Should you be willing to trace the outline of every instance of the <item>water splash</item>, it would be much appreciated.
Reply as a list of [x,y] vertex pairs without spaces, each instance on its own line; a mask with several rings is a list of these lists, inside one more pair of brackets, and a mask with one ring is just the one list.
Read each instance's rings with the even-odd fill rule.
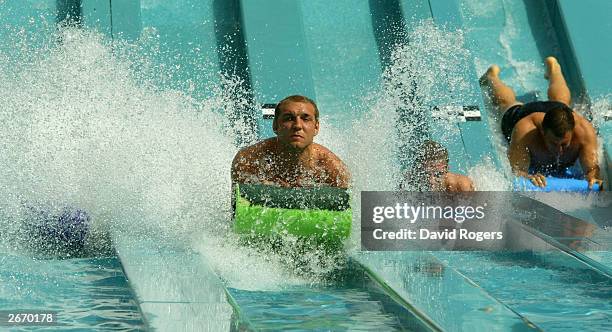
[[379,90],[366,98],[363,104],[370,109],[365,116],[354,123],[351,132],[354,143],[346,145],[349,157],[347,161],[353,173],[355,192],[363,190],[397,190],[403,172],[411,166],[416,150],[421,142],[429,137],[448,147],[460,134],[455,118],[431,118],[431,110],[433,106],[444,105],[457,105],[457,100],[466,100],[466,94],[470,93],[471,87],[465,80],[470,63],[470,54],[464,46],[464,39],[462,31],[449,31],[443,27],[437,27],[430,19],[422,22],[405,37],[407,43],[396,46],[392,53],[392,61],[382,75],[382,85]]
[[[58,206],[69,204],[89,211],[96,228],[109,230],[119,224],[147,228],[179,238],[227,221],[230,199],[225,189],[230,187],[228,166],[236,150],[232,143],[234,138],[222,129],[227,126],[216,105],[222,105],[224,96],[212,98],[202,103],[181,92],[157,86],[151,78],[147,79],[133,69],[146,62],[147,58],[124,57],[99,35],[65,27],[57,32],[60,43],[47,50],[31,49],[32,60],[16,67],[2,67],[2,99],[5,106],[0,114],[5,129],[0,135],[4,153],[0,157],[0,166],[5,172],[0,190],[3,199],[2,224],[14,224],[24,206],[32,202]],[[12,241],[4,238],[3,243]]]

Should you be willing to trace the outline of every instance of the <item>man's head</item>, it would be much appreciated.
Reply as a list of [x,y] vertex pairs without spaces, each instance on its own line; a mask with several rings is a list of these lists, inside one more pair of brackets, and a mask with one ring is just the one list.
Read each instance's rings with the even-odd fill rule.
[[273,122],[273,129],[280,143],[295,150],[302,150],[309,146],[313,141],[319,130],[319,112],[315,102],[305,96],[294,95],[286,98],[279,102],[275,109],[275,114]]
[[416,179],[418,179],[418,186],[426,188],[429,190],[443,190],[444,182],[444,176],[448,171],[449,158],[447,149],[440,144],[431,140],[427,140],[422,143],[416,155],[413,165],[412,171]]
[[562,154],[565,149],[570,145],[575,125],[573,113],[569,107],[563,105],[562,107],[556,108],[549,111],[545,114],[542,124],[542,135],[547,148],[551,152],[559,154]]

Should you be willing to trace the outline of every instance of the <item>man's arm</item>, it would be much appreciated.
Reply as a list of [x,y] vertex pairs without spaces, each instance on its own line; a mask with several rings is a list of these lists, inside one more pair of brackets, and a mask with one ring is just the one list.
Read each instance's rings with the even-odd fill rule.
[[512,135],[510,145],[508,151],[508,156],[511,168],[514,174],[518,176],[528,176],[529,167],[530,163],[530,157],[528,148],[526,142],[526,133],[522,133],[515,129]]
[[240,180],[240,176],[244,170],[244,159],[243,152],[241,149],[235,156],[233,159],[231,167],[231,174],[232,190],[233,188],[234,183],[242,182]]
[[449,172],[447,173],[445,178],[446,186],[446,190],[450,192],[470,192],[475,190],[473,182],[468,176],[463,175]]
[[232,162],[231,169],[231,196],[232,216],[232,220],[234,217],[236,205],[236,188],[238,184],[253,182],[257,182],[253,180],[255,171],[253,166],[252,149],[248,147],[237,152]]
[[580,147],[579,158],[581,166],[585,175],[585,179],[589,182],[589,189],[592,189],[593,184],[598,184],[601,191],[603,187],[603,182],[600,177],[600,170],[598,160],[598,156],[597,149],[598,151],[597,137],[594,129],[590,124],[582,126],[585,130],[584,139]]
[[239,160],[241,159],[240,155],[242,151],[238,151],[234,158],[231,165],[231,188],[230,193],[231,201],[232,221],[235,217],[236,207],[236,186],[239,181]]
[[546,187],[546,182],[545,177],[541,174],[529,175],[529,168],[531,160],[528,144],[531,140],[537,139],[537,129],[531,122],[526,124],[518,124],[513,131],[510,144],[508,151],[508,157],[513,173],[517,176],[529,178],[534,185],[541,187]]

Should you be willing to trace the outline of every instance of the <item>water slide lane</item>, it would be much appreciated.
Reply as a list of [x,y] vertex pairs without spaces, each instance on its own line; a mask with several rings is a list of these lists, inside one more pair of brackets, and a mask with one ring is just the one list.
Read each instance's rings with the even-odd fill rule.
[[[241,9],[249,62],[250,74],[256,99],[263,104],[274,104],[282,97],[292,94],[301,94],[308,95],[316,101],[330,122],[342,129],[343,123],[353,119],[349,105],[355,100],[363,96],[363,91],[378,84],[382,70],[369,5],[365,2],[342,1],[332,4],[325,1],[276,1],[255,4],[249,1],[241,1]],[[271,121],[261,119],[260,124],[260,137],[272,137]],[[335,14],[331,16],[342,22],[329,19],[331,11]],[[270,16],[281,19],[270,20]]]
[[[461,106],[472,106],[476,106],[480,112],[473,121],[469,121],[462,120],[457,123],[461,133],[460,139],[461,145],[455,144],[454,148],[448,150],[451,155],[460,152],[462,147],[466,156],[470,162],[463,167],[467,167],[474,166],[486,157],[492,160],[496,166],[499,166],[499,158],[503,157],[497,156],[494,152],[493,145],[489,139],[491,131],[487,121],[488,115],[488,111],[484,106],[482,99],[479,95],[478,76],[471,64],[466,64],[465,76],[464,78],[471,88],[458,96],[454,96],[456,105]],[[430,0],[429,2],[434,22],[438,25],[442,26],[450,30],[458,30],[462,29],[464,24],[460,14],[461,9],[459,1]],[[469,49],[473,41],[469,38],[465,38],[465,47]]]
[[[570,1],[511,1],[497,0],[491,1],[463,0],[456,7],[463,22],[461,26],[468,41],[467,45],[474,56],[477,73],[483,73],[490,64],[499,64],[502,69],[502,78],[514,88],[520,100],[524,102],[547,99],[546,93],[548,84],[543,75],[543,58],[552,55],[558,58],[562,66],[577,108],[585,112],[586,116],[590,116],[584,105],[589,103],[589,99],[601,98],[610,94],[610,75],[601,70],[606,66],[602,59],[610,43],[602,43],[597,36],[611,27],[603,16],[610,12],[610,3],[594,2],[589,5]],[[536,201],[530,201],[529,206],[538,205],[538,223],[514,216],[520,222],[535,228],[530,231],[570,256],[565,257],[567,261],[576,260],[591,270],[609,277],[610,267],[609,251],[610,247],[609,233],[601,222],[605,219],[595,215],[600,210],[609,210],[609,206],[603,208],[592,206],[593,215],[586,210],[585,222],[571,217]],[[552,226],[557,220],[568,220],[574,230],[581,225],[588,225],[593,234],[580,239],[563,238],[560,231]],[[606,131],[605,110],[599,109],[599,118],[595,125],[599,130],[599,136],[604,139],[604,153],[610,150],[605,145],[610,136]],[[585,244],[577,249],[575,240]],[[432,11],[435,11],[436,1],[432,0]],[[495,121],[494,133],[500,132]],[[592,17],[594,13],[602,17]],[[593,81],[589,89],[589,80]]]
[[250,324],[241,317],[239,309],[227,292],[222,282],[199,254],[174,242],[144,234],[131,234],[129,230],[124,229],[120,231],[116,230],[112,232],[113,244],[146,323],[148,327],[161,331],[180,330],[197,330],[208,331],[229,330],[236,323],[246,327]]
[[[379,1],[359,1],[343,0],[335,1],[315,0],[313,1],[300,1],[303,18],[304,30],[307,43],[307,50],[317,102],[323,112],[324,120],[338,129],[345,131],[353,126],[352,121],[358,120],[371,108],[367,107],[358,107],[362,98],[369,92],[379,86],[382,69],[378,46],[379,42],[377,33],[380,29],[380,23],[373,16],[372,4]],[[387,45],[386,49],[391,49],[392,45]]]
[[152,57],[153,65],[164,69],[166,76],[160,75],[158,84],[165,87],[190,92],[195,98],[205,98],[211,96],[210,86],[220,85],[219,74],[224,69],[221,65],[223,56],[222,47],[216,30],[215,17],[220,16],[218,21],[232,23],[231,18],[216,8],[215,1],[194,1],[166,2],[131,0],[122,1],[94,0],[81,0],[82,26],[100,32],[117,42],[134,42],[146,56]]
[[[235,33],[237,18],[233,6],[215,1],[183,1],[179,3],[131,0],[126,1],[82,0],[81,21],[85,27],[101,32],[118,42],[128,41],[139,43],[146,55],[152,57],[155,65],[169,68],[173,75],[168,81],[160,81],[159,85],[192,93],[194,97],[204,98],[211,96],[210,86],[221,85],[219,74],[225,72],[240,74],[240,54],[223,51],[227,42],[232,42],[224,36]],[[194,330],[217,331],[221,329],[229,330],[237,326],[249,329],[250,323],[244,319],[239,307],[225,288],[223,283],[201,256],[188,248],[142,235],[133,236],[115,230],[112,234],[113,243],[147,326],[156,330]]]
[[[139,50],[132,55],[136,57],[145,57],[152,62],[145,70],[152,71],[157,81],[155,85],[181,91],[199,101],[211,99],[224,101],[225,105],[220,105],[218,111],[224,112],[237,130],[254,133],[236,138],[236,144],[241,145],[251,142],[252,138],[257,136],[258,129],[251,103],[252,97],[248,92],[251,84],[246,61],[246,55],[238,1],[209,0],[203,1],[189,0],[171,1],[137,0],[114,1],[102,0],[80,0],[83,26],[103,33],[116,42],[123,53]],[[240,96],[240,102],[232,103],[230,96]],[[132,44],[126,48],[124,46],[126,41]]]
[[[610,93],[609,71],[604,60],[608,43],[601,41],[602,32],[609,28],[604,17],[609,10],[609,3],[595,1],[588,5],[569,1],[516,1],[496,0],[484,2],[476,0],[461,0],[461,9],[465,34],[473,43],[470,51],[475,55],[475,65],[478,73],[484,73],[490,64],[498,64],[502,71],[500,77],[514,89],[520,102],[528,102],[538,100],[547,100],[548,83],[543,76],[544,70],[543,59],[548,56],[555,56],[561,65],[573,98],[574,108],[588,118],[595,117],[593,122],[603,142],[604,151],[603,170],[604,178],[609,178],[606,170],[610,160],[609,145],[609,121],[605,121],[610,102],[605,105],[599,105],[595,115],[591,111],[592,103],[609,97]],[[499,119],[493,121],[498,150],[505,144],[499,133]],[[590,17],[593,15],[601,15],[601,17]]]
[[424,320],[432,321],[439,330],[448,331],[463,331],[468,326],[481,330],[497,329],[523,331],[535,331],[540,330],[537,326],[500,302],[471,280],[446,263],[427,252],[381,252],[362,251],[352,257],[363,266],[373,279],[378,281],[389,293],[397,297],[399,301],[421,315]]
[[[609,68],[603,58],[610,43],[600,42],[601,32],[611,28],[603,16],[610,12],[609,3],[592,2],[589,6],[570,1],[512,1],[498,0],[483,2],[476,0],[462,0],[460,8],[464,23],[463,28],[468,39],[472,41],[470,50],[475,56],[476,71],[484,73],[489,64],[497,64],[502,68],[501,76],[515,91],[519,99],[524,102],[547,99],[548,82],[543,77],[544,69],[543,58],[550,55],[557,57],[561,64],[576,105],[587,117],[594,116],[594,123],[599,132],[599,137],[603,140],[604,158],[609,160],[610,122],[605,120],[606,109],[609,105],[600,106],[596,114],[591,114],[587,104],[610,95],[611,88]],[[499,123],[495,122],[494,139],[498,141],[498,145],[505,144],[499,133]],[[587,221],[595,222],[588,212],[584,215]],[[604,159],[603,175],[605,179],[606,163]],[[602,15],[602,17],[587,18],[591,15]],[[554,215],[555,210],[551,209],[547,215]],[[540,211],[546,216],[546,211]]]
[[[544,330],[563,328],[590,331],[597,331],[609,329],[609,324],[611,305],[608,300],[612,281],[610,270],[610,241],[612,234],[610,230],[570,216],[536,200],[518,194],[506,193],[512,197],[504,197],[509,207],[498,212],[507,223],[505,236],[510,235],[513,240],[509,244],[525,248],[520,250],[481,252],[435,252],[435,256],[476,283],[494,297],[522,315]],[[609,216],[612,211],[608,205],[603,213]],[[550,298],[563,298],[563,301],[551,303]]]
[[609,16],[612,11],[612,3],[608,1],[585,0],[579,3],[565,0],[557,0],[558,21],[557,26],[564,29],[567,45],[571,52],[575,66],[576,75],[581,81],[587,98],[585,102],[594,107],[596,103],[603,103],[591,114],[600,136],[603,141],[604,155],[604,167],[607,167],[607,188],[611,189],[610,180],[612,176],[612,79],[612,69],[609,64],[609,55],[612,50],[612,27]]
[[[409,252],[365,252],[357,252],[352,258],[364,267],[373,279],[378,281],[385,289],[402,303],[442,330],[461,330],[468,324],[486,329],[495,326],[502,326],[519,330],[538,330],[534,325],[499,302],[455,270],[446,266],[429,253]],[[478,146],[472,143],[483,142],[482,137],[489,133],[486,121],[462,122],[456,121],[460,134],[456,139],[444,140],[450,153],[452,168],[463,172],[480,161],[486,155],[495,160],[491,145],[487,142]],[[432,18],[432,12],[439,13],[436,23],[446,24],[448,28],[456,27],[457,22],[451,22],[456,16],[456,8],[447,8],[443,2],[433,6],[427,1],[400,1],[386,6],[396,6],[401,13],[400,22],[404,29],[410,30],[422,25],[422,20]],[[483,110],[482,103],[475,87],[473,91],[461,96],[460,100],[446,99],[440,98],[439,104],[430,106],[461,106],[478,105]],[[433,138],[449,136],[442,126],[436,126],[434,119],[428,129]],[[382,63],[387,65],[384,48],[379,37],[379,54]],[[468,71],[466,80],[478,83],[474,71]],[[383,12],[379,5],[373,7],[373,14]],[[463,144],[467,140],[473,144]]]
[[[316,98],[310,63],[308,57],[305,33],[304,34],[300,1],[294,0],[271,0],[264,4],[252,1],[239,1],[242,25],[248,57],[249,71],[252,83],[255,99],[263,105],[268,104],[274,104],[284,97],[289,95],[300,94]],[[262,116],[258,116],[259,122],[260,137],[270,137],[274,135],[268,121],[264,121]]]
[[[324,123],[329,123],[340,129],[347,129],[355,119],[362,115],[364,109],[354,109],[358,102],[367,92],[378,86],[381,70],[368,2],[362,1],[358,2],[343,0],[331,3],[319,0],[311,1],[269,1],[264,4],[247,1],[240,2],[245,40],[249,61],[249,71],[256,100],[261,104],[274,104],[284,97],[293,94],[302,94],[313,98],[321,109]],[[271,120],[260,119],[260,137],[269,137],[274,135],[271,129]]]
[[[609,226],[612,220],[606,220],[612,213],[612,206],[608,204],[601,204],[605,200],[609,201],[612,196],[604,192],[605,197],[600,197],[599,203],[594,203],[591,211],[578,211],[586,214],[581,216],[584,220],[564,213],[532,198],[516,195],[511,202],[515,212],[512,217],[517,220],[531,232],[553,246],[576,258],[602,275],[612,279],[612,266],[611,262],[612,256],[610,252],[612,248],[612,231]],[[530,211],[532,214],[525,214],[524,211]]]
[[[402,102],[410,106],[397,109],[398,114],[399,152],[399,166],[402,171],[406,171],[412,162],[412,158],[422,140],[432,139],[441,143],[449,149],[450,170],[464,173],[469,166],[464,162],[468,160],[455,124],[456,114],[445,114],[440,118],[432,118],[432,110],[449,106],[456,106],[454,101],[446,100],[437,100],[433,105],[423,101],[423,93],[431,95],[431,91],[420,91],[419,87],[422,74],[418,72],[411,77],[394,82],[400,86]],[[376,6],[372,6],[372,17],[381,17],[381,12],[386,14],[383,19],[379,19],[377,36],[380,58],[386,69],[392,68],[394,64],[392,56],[398,45],[411,48],[410,44],[413,32],[427,22],[433,21],[429,0],[402,0],[383,3],[378,1]],[[397,29],[389,29],[388,27],[400,27],[399,34]],[[395,21],[391,23],[384,23],[390,19]],[[426,71],[424,75],[430,75],[434,74]],[[440,85],[440,81],[436,80],[435,85]],[[458,108],[454,107],[452,111],[457,112]],[[437,125],[440,120],[444,121],[441,125]],[[442,73],[435,73],[435,75],[445,75]],[[436,97],[443,98],[439,93]],[[387,13],[394,11],[394,15]],[[404,128],[411,128],[405,132]],[[419,46],[415,47],[418,53]],[[385,8],[384,12],[379,8]],[[420,67],[414,70],[420,71]],[[412,64],[408,64],[409,69]]]
[[[532,1],[528,2],[518,1],[495,0],[484,2],[476,0],[462,0],[459,14],[463,20],[463,28],[467,38],[471,41],[470,50],[474,55],[476,71],[481,76],[491,64],[498,64],[501,69],[501,78],[509,84],[515,91],[520,100],[525,102],[540,99],[546,99],[547,82],[544,78],[544,68],[543,61],[544,57],[552,55],[557,57],[563,67],[567,67],[549,16],[546,6],[540,1]],[[568,83],[572,87],[573,81],[568,76]]]

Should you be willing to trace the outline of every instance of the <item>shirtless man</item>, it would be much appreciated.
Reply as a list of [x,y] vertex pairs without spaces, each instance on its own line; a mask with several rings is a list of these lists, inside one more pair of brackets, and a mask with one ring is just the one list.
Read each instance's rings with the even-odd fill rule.
[[602,187],[597,151],[597,137],[594,128],[586,119],[570,109],[571,95],[558,62],[554,57],[545,58],[546,72],[545,76],[549,81],[548,95],[549,101],[523,104],[517,101],[514,91],[499,79],[500,68],[496,65],[491,65],[480,82],[488,86],[493,103],[503,112],[502,132],[510,143],[508,154],[510,164],[515,175],[529,178],[533,184],[542,187],[546,186],[545,175],[562,176],[567,168],[573,166],[578,159],[590,189],[595,183]]
[[449,161],[448,150],[438,143],[430,140],[426,140],[418,151],[416,158],[410,171],[406,173],[402,183],[401,188],[415,187],[418,191],[434,191],[461,192],[474,191],[474,186],[472,180],[466,176],[449,172]]
[[273,126],[276,137],[270,138],[240,150],[233,159],[231,173],[233,183],[248,183],[269,184],[286,187],[302,187],[325,186],[348,188],[350,177],[349,171],[343,162],[327,148],[313,142],[314,137],[319,133],[319,112],[315,103],[307,97],[301,96],[289,96],[276,105]]

